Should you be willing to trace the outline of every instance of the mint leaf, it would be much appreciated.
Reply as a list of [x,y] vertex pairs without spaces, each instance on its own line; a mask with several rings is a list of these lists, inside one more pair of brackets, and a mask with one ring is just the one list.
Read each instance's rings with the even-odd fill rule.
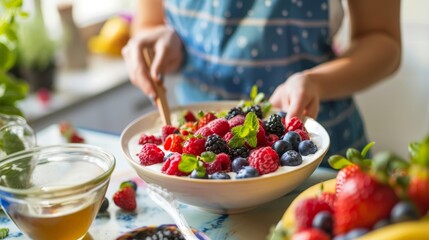
[[255,148],[257,145],[257,132],[253,132],[246,137],[246,141],[251,147]]
[[259,127],[259,122],[257,117],[255,113],[254,112],[251,112],[247,113],[243,127],[249,128],[250,131],[258,131]]
[[253,100],[255,99],[258,93],[258,89],[257,85],[253,85],[250,92],[250,99]]
[[237,126],[233,128],[232,127],[231,131],[234,136],[241,136],[242,130],[244,127],[245,126]]
[[254,104],[258,104],[262,102],[265,98],[265,94],[261,92],[262,93],[258,93],[255,98],[254,100]]
[[178,169],[183,172],[188,173],[192,172],[193,170],[197,168],[198,161],[197,157],[191,154],[182,154],[182,158],[178,166]]
[[205,162],[213,162],[216,158],[216,154],[210,151],[207,151],[202,153],[200,158]]
[[228,144],[230,147],[231,148],[237,148],[243,146],[245,142],[245,139],[244,138],[240,138],[238,135],[234,135],[232,139],[230,140]]

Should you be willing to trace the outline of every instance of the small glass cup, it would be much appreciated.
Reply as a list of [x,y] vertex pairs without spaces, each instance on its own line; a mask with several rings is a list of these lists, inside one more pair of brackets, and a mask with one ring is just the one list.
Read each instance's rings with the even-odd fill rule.
[[7,155],[26,149],[32,148],[36,146],[36,138],[33,130],[27,123],[25,119],[19,116],[14,115],[10,115],[0,114],[0,160]]
[[40,240],[80,239],[84,238],[100,207],[105,195],[111,175],[115,165],[115,159],[113,155],[98,147],[85,144],[66,144],[33,148],[9,155],[0,161],[0,204],[4,210],[22,232],[32,239]]

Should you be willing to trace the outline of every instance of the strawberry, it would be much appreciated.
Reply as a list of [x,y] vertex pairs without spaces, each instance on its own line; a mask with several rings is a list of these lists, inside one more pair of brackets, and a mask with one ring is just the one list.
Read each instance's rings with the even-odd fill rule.
[[72,124],[69,122],[64,121],[64,122],[59,123],[59,125],[58,125],[61,136],[63,137],[66,142],[71,143],[81,143],[85,142],[85,139],[81,136],[79,134]]
[[335,193],[327,192],[322,192],[319,196],[318,194],[318,198],[323,201],[327,203],[328,203],[328,204],[334,211],[335,207],[334,209],[336,199],[336,195]]
[[253,167],[258,170],[259,174],[261,175],[273,172],[277,170],[279,166],[279,158],[277,153],[270,147],[264,147],[257,149],[253,150],[248,158],[249,165]]
[[183,146],[183,142],[184,140],[181,135],[177,134],[169,134],[165,140],[164,145],[164,149],[168,151],[180,153],[182,153]]
[[115,205],[122,209],[126,211],[133,211],[135,210],[137,206],[136,197],[136,193],[133,188],[129,187],[125,187],[121,189],[114,193],[113,200],[115,204]]
[[228,122],[229,121],[224,118],[218,118],[220,119],[216,119],[207,124],[207,127],[214,133],[222,137],[228,132],[230,131],[230,126]]
[[168,135],[169,136],[170,134],[174,134],[179,133],[179,130],[175,127],[171,125],[164,125],[161,130],[161,137],[163,141],[165,141]]
[[74,132],[71,136],[69,140],[67,141],[70,143],[84,143],[85,141],[85,139],[79,135],[78,134],[77,132]]
[[333,209],[329,206],[329,204],[322,200],[316,197],[312,197],[314,198],[307,198],[298,202],[295,209],[295,215],[296,227],[297,231],[301,231],[312,227],[312,223],[314,218],[316,214],[322,211],[327,211],[331,213],[333,213]]
[[358,165],[354,164],[351,164],[341,169],[338,173],[336,177],[336,182],[335,191],[337,194],[341,192],[344,184],[348,179],[355,176],[356,175],[364,173],[360,170],[360,169]]
[[159,148],[158,148],[156,144],[150,143],[146,143],[148,144],[144,144],[138,156],[140,161],[141,165],[145,166],[154,165],[152,164],[162,163],[165,153]]
[[193,112],[189,110],[187,111],[183,114],[183,118],[184,118],[186,122],[196,122],[197,120],[197,119],[193,113]]
[[192,122],[185,122],[184,124],[180,126],[179,130],[180,134],[184,135],[185,136],[190,135],[188,134],[193,134],[196,130],[196,125]]
[[329,240],[331,239],[329,235],[323,231],[315,228],[310,228],[298,232],[293,234],[291,240]]
[[210,122],[218,118],[211,112],[207,112],[209,113],[206,113],[203,117],[198,120],[197,129],[198,129],[206,125]]
[[205,144],[206,140],[205,138],[191,137],[184,142],[183,149],[183,153],[190,154],[197,156],[200,156],[203,151],[204,153],[205,149]]
[[394,190],[389,186],[378,181],[374,176],[367,174],[357,174],[350,178],[346,179],[340,191],[337,195],[334,212],[334,231],[335,235],[339,235],[344,234],[353,229],[358,228],[362,228],[371,229],[375,223],[382,219],[388,218],[393,207],[399,200]]

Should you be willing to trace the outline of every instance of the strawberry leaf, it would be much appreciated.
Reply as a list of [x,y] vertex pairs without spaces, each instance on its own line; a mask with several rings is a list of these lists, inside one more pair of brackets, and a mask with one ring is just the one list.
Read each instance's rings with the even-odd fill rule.
[[332,168],[337,169],[341,169],[349,165],[353,164],[352,162],[342,156],[338,155],[334,155],[330,157],[329,156],[328,162]]
[[254,104],[258,104],[262,102],[265,98],[265,94],[261,92],[262,93],[258,93],[254,99]]
[[258,89],[257,85],[253,85],[250,92],[250,99],[253,100],[255,99],[258,93]]
[[369,151],[375,144],[375,142],[371,142],[367,144],[361,152],[361,156],[364,158],[365,158]]
[[182,158],[178,166],[178,169],[182,172],[189,173],[191,172],[198,167],[198,161],[197,157],[191,154],[182,154]]

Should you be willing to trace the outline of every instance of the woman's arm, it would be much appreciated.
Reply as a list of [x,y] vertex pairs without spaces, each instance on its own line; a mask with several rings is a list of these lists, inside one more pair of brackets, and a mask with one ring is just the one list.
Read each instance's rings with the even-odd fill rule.
[[343,56],[304,72],[311,81],[315,81],[318,87],[320,100],[335,99],[351,95],[370,86],[391,74],[399,67],[401,56],[400,10],[400,0],[349,0],[349,5],[351,21],[351,42],[350,47]]
[[132,31],[133,35],[140,29],[149,28],[165,24],[164,20],[163,1],[161,0],[137,0],[137,10],[132,23]]

